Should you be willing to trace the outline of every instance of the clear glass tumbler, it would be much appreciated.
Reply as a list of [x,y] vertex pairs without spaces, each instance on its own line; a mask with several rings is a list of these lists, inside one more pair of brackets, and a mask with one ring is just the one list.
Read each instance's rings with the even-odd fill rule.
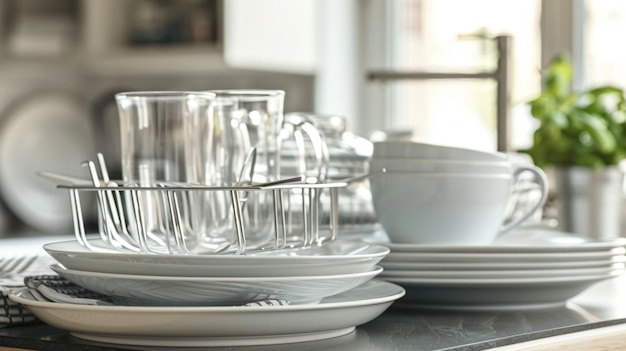
[[[230,161],[235,169],[248,169],[252,167],[252,172],[245,172],[253,175],[244,180],[248,182],[259,183],[276,180],[279,176],[279,164],[278,138],[283,122],[283,112],[285,92],[281,90],[212,90],[208,92],[215,94],[217,103],[228,106],[230,131],[238,148],[238,153],[232,153]],[[251,248],[270,246],[275,234],[272,192],[248,192],[245,205],[243,207],[243,218],[247,243]],[[256,158],[252,165],[244,165],[246,156],[253,147],[256,151]]]
[[[232,161],[232,155],[241,153],[240,146],[232,137],[230,116],[232,105],[226,102],[216,103],[215,94],[204,92],[153,91],[120,93],[116,95],[120,120],[123,181],[142,187],[161,187],[182,185],[231,186],[238,171]],[[229,192],[223,191],[184,190],[167,192],[156,190],[142,192],[140,203],[142,207],[140,221],[155,250],[164,245],[169,245],[170,237],[182,237],[185,241],[185,248],[192,252],[216,252],[228,248],[235,238],[234,220]],[[129,217],[137,217],[137,212],[129,205]]]
[[262,182],[274,180],[278,177],[277,152],[278,143],[277,139],[283,123],[283,113],[285,92],[281,90],[212,90],[208,92],[216,94],[217,101],[232,103],[234,106],[231,117],[231,124],[237,131],[241,145],[248,145],[257,149],[257,160],[255,166],[255,181]]

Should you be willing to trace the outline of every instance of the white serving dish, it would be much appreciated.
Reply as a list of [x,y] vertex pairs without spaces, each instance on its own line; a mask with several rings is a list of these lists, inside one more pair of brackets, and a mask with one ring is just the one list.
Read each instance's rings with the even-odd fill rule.
[[73,336],[83,339],[102,342],[130,345],[178,347],[240,346],[291,343],[333,338],[350,333],[359,325],[369,322],[381,314],[396,300],[405,294],[404,288],[384,281],[372,280],[343,293],[323,299],[319,304],[246,307],[237,306],[207,307],[149,307],[127,306],[93,306],[36,301],[26,290],[15,291],[9,296],[12,300],[28,307],[30,311],[47,324],[69,331]]
[[[368,271],[390,252],[386,246],[356,241],[339,240],[322,245],[305,248],[263,252],[244,255],[161,255],[124,252],[100,252],[92,251],[73,240],[44,244],[44,249],[67,269],[107,273],[201,277],[246,277],[323,275],[355,273]],[[94,239],[89,242],[96,247],[108,248],[98,239]]]
[[383,270],[381,266],[365,272],[335,275],[264,277],[190,277],[134,275],[71,270],[59,265],[52,265],[51,269],[68,280],[89,290],[113,297],[117,303],[127,305],[150,305],[173,306],[240,305],[250,302],[272,299],[286,300],[293,304],[316,303],[326,297],[341,293],[360,285],[376,276]]

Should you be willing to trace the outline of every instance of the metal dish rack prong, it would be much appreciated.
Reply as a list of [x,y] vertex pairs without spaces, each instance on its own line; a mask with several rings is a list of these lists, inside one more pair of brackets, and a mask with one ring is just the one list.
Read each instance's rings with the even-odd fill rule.
[[[92,175],[94,186],[58,185],[69,191],[71,208],[76,239],[83,246],[93,251],[116,251],[162,254],[234,254],[239,255],[261,250],[271,250],[293,247],[316,245],[336,240],[338,221],[338,189],[347,186],[347,182],[311,183],[302,182],[302,176],[263,184],[213,187],[191,184],[166,182],[147,187],[107,178],[101,182],[98,178],[92,161],[85,163]],[[227,226],[223,236],[200,239],[188,228],[191,199],[213,198],[230,199],[225,205],[230,206],[231,226]],[[250,196],[261,195],[270,202],[265,204],[273,215],[273,222],[265,236],[266,240],[249,244],[247,232],[247,211],[254,211],[248,201]],[[88,240],[84,210],[81,198],[82,192],[95,192],[98,212],[98,226],[101,242],[98,246]],[[320,194],[327,191],[331,200],[323,207]]]

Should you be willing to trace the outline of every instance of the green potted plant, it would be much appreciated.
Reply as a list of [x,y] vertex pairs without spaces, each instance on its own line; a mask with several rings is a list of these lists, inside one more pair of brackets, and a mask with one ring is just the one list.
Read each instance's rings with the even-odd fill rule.
[[531,114],[540,123],[533,136],[533,145],[526,151],[538,166],[553,174],[553,189],[557,200],[559,221],[562,229],[596,237],[616,237],[621,233],[619,219],[621,212],[623,174],[619,165],[626,157],[626,98],[622,89],[614,86],[604,86],[581,91],[574,91],[571,86],[573,74],[571,62],[563,55],[559,55],[551,63],[545,72],[542,93],[530,102]]

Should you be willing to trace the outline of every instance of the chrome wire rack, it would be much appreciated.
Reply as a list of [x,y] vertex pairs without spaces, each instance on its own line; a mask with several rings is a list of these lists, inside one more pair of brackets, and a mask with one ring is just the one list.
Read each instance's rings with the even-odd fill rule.
[[[338,189],[347,186],[347,182],[319,183],[305,184],[300,176],[264,184],[243,186],[211,187],[182,183],[159,183],[155,186],[143,187],[121,181],[94,182],[94,186],[61,185],[57,187],[69,190],[71,208],[76,238],[80,244],[94,251],[114,250],[118,251],[166,254],[243,254],[254,251],[279,249],[287,247],[313,245],[335,240],[337,236],[338,214]],[[85,206],[81,200],[81,194],[95,191],[98,214],[98,231],[101,237],[96,246],[88,238],[85,223]],[[326,191],[330,199],[322,204],[320,198]]]

